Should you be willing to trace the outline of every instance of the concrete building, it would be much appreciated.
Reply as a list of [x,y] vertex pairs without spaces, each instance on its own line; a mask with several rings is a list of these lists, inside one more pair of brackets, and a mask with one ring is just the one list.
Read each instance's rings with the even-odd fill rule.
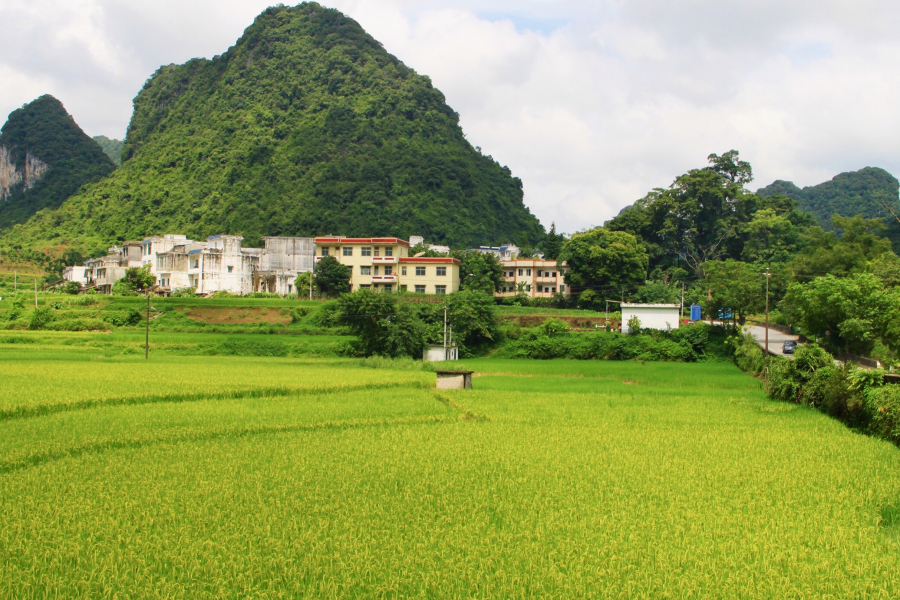
[[351,290],[368,289],[375,291],[405,291],[430,294],[448,294],[459,290],[459,261],[449,257],[409,257],[409,242],[398,238],[365,238],[317,237],[315,260],[319,261],[325,256],[331,256],[351,269]]
[[85,266],[88,273],[87,287],[94,287],[99,293],[110,293],[114,283],[125,276],[125,272],[128,268],[141,266],[141,243],[136,241],[128,241],[119,246],[110,247],[106,256],[87,260]]
[[621,308],[622,333],[628,333],[628,321],[636,316],[639,320],[641,329],[671,330],[679,327],[681,306],[677,304],[648,304],[622,303]]
[[516,259],[520,251],[519,247],[513,244],[506,244],[498,247],[480,246],[473,251],[475,251],[487,254],[493,254],[501,261],[508,261]]
[[570,291],[564,281],[565,264],[559,267],[556,260],[549,260],[524,259],[526,260],[515,260],[501,261],[504,273],[504,282],[500,292],[496,292],[495,296],[500,297],[513,296],[523,293],[530,298],[550,298],[557,294],[569,295]]
[[62,274],[63,281],[72,282],[76,282],[83,286],[87,285],[87,284],[90,279],[90,268],[85,265],[73,266],[65,267]]
[[278,293],[283,295],[293,293],[295,280],[300,273],[313,271],[315,248],[314,238],[284,237],[273,237],[262,238],[265,245],[260,261],[259,270],[253,274],[253,292],[271,292]]
[[[427,244],[427,248],[432,251],[444,254],[450,254],[450,247],[446,245]],[[423,236],[410,236],[409,241],[411,247],[417,246],[421,244],[425,244],[425,240]]]

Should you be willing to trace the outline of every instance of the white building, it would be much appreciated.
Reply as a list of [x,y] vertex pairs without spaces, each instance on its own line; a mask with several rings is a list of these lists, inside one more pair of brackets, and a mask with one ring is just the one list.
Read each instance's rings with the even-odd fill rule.
[[289,294],[294,292],[294,282],[299,274],[312,271],[314,265],[315,243],[314,238],[286,237],[271,236],[262,238],[265,245],[260,261],[259,270],[254,273],[252,287],[255,292],[272,292],[282,294]]
[[83,286],[87,284],[90,278],[90,270],[85,264],[80,266],[73,266],[65,267],[62,275],[64,281],[71,282],[76,282]]
[[628,322],[635,316],[639,319],[641,329],[669,330],[678,328],[680,320],[680,304],[648,304],[622,303],[621,308],[622,333],[628,333]]
[[507,261],[514,260],[518,257],[520,250],[515,244],[506,244],[498,247],[481,246],[473,250],[486,254],[493,254],[501,261]]
[[125,276],[125,272],[128,268],[141,266],[141,243],[134,241],[125,242],[120,246],[109,247],[107,256],[88,260],[85,265],[88,276],[87,286],[96,288],[100,293],[110,293],[114,283]]
[[[444,254],[450,254],[450,247],[446,245],[427,244],[428,250],[429,250]],[[423,236],[410,236],[409,241],[411,247],[426,243]]]

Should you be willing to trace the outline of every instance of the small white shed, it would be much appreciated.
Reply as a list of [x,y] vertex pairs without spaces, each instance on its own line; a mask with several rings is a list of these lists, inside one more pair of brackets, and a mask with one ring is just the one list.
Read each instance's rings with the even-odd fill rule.
[[440,344],[434,344],[426,347],[423,353],[423,360],[434,362],[437,362],[451,360],[458,360],[458,347],[454,346],[449,346],[445,347]]
[[667,330],[679,328],[681,306],[677,304],[650,304],[622,303],[621,308],[622,333],[628,333],[628,322],[635,316],[639,319],[641,329]]

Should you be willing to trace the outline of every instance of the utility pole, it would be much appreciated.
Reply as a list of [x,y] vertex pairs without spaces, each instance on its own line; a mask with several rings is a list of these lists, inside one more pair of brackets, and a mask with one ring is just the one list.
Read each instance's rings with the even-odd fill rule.
[[444,326],[443,341],[443,345],[445,360],[447,360],[447,332],[448,328],[447,319],[447,307],[444,307]]
[[684,305],[685,285],[683,281],[682,286],[681,303],[680,314],[680,318],[683,319],[684,315],[683,313]]
[[713,326],[713,318],[712,297],[711,288],[712,287],[708,288],[708,298],[709,312],[710,326]]
[[313,280],[314,272],[310,270],[309,287],[309,298],[311,302],[313,298]]
[[150,312],[150,293],[148,290],[147,295],[147,301],[146,324],[145,347],[145,360],[149,360],[149,334]]
[[771,274],[768,268],[765,273],[766,281],[766,295],[765,318],[765,351],[766,365],[765,370],[766,374],[765,381],[766,392],[768,392],[768,368],[769,346],[769,282]]

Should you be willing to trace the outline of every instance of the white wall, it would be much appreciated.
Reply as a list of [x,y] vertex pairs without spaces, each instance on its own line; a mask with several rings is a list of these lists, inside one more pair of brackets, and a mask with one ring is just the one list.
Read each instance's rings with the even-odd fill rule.
[[628,333],[628,322],[633,316],[637,316],[641,324],[641,328],[663,330],[679,328],[679,318],[680,306],[668,307],[623,307],[621,308],[622,314],[622,333]]

